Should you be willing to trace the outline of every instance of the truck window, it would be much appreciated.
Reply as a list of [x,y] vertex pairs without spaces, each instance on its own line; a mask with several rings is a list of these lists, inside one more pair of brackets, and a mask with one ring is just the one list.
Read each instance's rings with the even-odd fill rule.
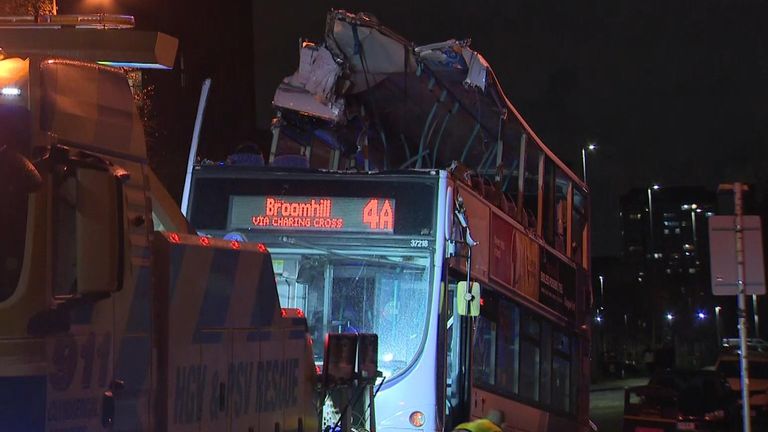
[[74,172],[65,172],[56,176],[54,182],[53,210],[54,226],[53,236],[54,240],[54,281],[53,292],[54,296],[65,296],[75,294],[77,286],[76,275],[77,268],[76,257],[76,247],[77,243],[76,232],[77,180]]
[[0,249],[0,302],[9,298],[16,289],[22,266],[25,247],[28,195],[25,191],[19,190],[17,181],[10,177],[12,173],[4,169],[0,169],[0,219],[0,236],[3,240],[3,245]]
[[[28,198],[29,190],[25,190],[24,179],[18,178],[25,173],[14,167],[12,154],[24,152],[28,145],[29,135],[27,128],[29,117],[29,113],[25,107],[11,104],[7,104],[5,100],[0,106],[0,238],[2,242],[0,249],[0,303],[8,298],[15,292],[22,267],[25,245]],[[0,70],[4,66],[17,63],[6,60],[0,60]]]

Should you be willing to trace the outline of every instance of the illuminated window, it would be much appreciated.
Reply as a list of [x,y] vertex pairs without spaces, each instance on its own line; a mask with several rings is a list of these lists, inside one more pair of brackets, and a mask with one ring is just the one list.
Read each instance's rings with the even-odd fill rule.
[[689,268],[688,270],[689,274],[695,274],[697,270],[694,268]]

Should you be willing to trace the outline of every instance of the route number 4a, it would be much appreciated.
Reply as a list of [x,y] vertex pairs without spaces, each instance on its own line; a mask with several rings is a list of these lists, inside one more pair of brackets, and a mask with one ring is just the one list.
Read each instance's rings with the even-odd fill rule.
[[367,225],[373,230],[380,230],[393,231],[394,215],[389,199],[381,200],[381,206],[379,199],[370,199],[363,209],[363,223]]

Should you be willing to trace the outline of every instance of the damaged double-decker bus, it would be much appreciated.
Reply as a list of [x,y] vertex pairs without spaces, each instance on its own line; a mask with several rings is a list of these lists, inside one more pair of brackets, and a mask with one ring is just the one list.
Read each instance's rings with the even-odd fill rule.
[[375,424],[377,431],[448,430],[468,419],[485,417],[494,412],[504,431],[588,431],[590,277],[589,272],[589,192],[585,184],[541,142],[504,94],[487,61],[464,41],[453,40],[418,47],[366,15],[333,10],[328,16],[324,42],[302,42],[300,69],[281,83],[274,97],[273,139],[269,148],[242,147],[225,162],[197,165],[192,171],[187,211],[193,225],[203,234],[265,244],[271,252],[282,307],[299,308],[305,312],[314,338],[316,363],[322,366],[322,339],[329,333],[359,332],[379,334],[378,367],[382,374],[375,389]]

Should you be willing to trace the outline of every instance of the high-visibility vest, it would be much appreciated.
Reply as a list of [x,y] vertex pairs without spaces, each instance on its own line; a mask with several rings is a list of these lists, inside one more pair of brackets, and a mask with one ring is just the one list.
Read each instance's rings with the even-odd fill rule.
[[472,432],[502,432],[501,428],[490,420],[483,418],[478,419],[460,424],[454,428],[454,431],[460,431],[462,430]]

